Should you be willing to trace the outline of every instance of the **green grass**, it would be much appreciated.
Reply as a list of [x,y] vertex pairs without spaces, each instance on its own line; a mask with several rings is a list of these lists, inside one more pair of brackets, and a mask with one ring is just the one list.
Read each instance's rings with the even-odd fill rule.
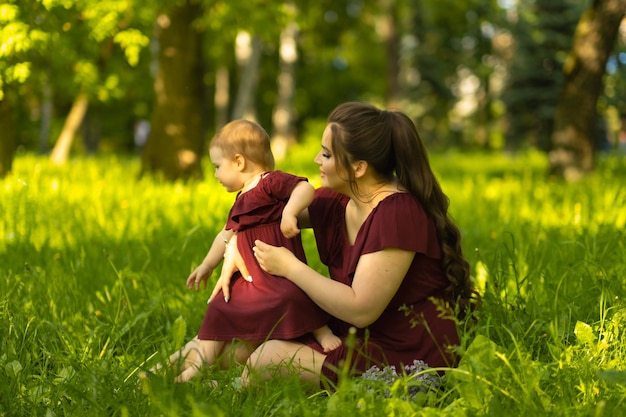
[[[462,333],[462,365],[447,374],[445,389],[407,401],[402,380],[392,387],[368,388],[360,380],[344,381],[333,394],[302,386],[293,380],[274,380],[241,392],[231,383],[241,370],[218,371],[210,376],[221,382],[216,389],[208,388],[204,380],[178,386],[163,378],[139,385],[133,372],[159,360],[196,334],[204,313],[208,290],[199,293],[186,289],[185,278],[203,258],[235,195],[226,193],[207,170],[207,180],[195,184],[165,183],[152,179],[134,180],[140,163],[133,157],[77,158],[58,168],[42,157],[18,155],[12,174],[0,183],[0,416],[198,416],[202,415],[277,416],[393,415],[397,416],[618,415],[626,406],[626,242],[624,230],[626,222],[626,161],[617,157],[602,157],[595,175],[577,184],[565,184],[545,178],[546,157],[534,153],[513,157],[500,155],[451,153],[431,155],[432,163],[451,202],[451,212],[464,233],[464,248],[484,299],[477,326]],[[280,163],[278,168],[305,175],[318,185],[317,167],[311,162],[318,145],[313,142],[295,149],[289,162]],[[312,266],[323,270],[316,257],[312,233],[308,230],[303,236]]]

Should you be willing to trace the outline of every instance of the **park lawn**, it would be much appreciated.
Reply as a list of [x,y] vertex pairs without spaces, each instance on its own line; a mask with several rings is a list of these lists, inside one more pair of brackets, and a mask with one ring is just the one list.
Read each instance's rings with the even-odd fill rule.
[[[13,174],[0,181],[0,393],[0,416],[198,416],[202,415],[273,416],[389,416],[618,415],[626,406],[626,242],[624,228],[626,221],[626,160],[617,156],[600,156],[597,174],[575,184],[564,184],[545,177],[546,156],[533,152],[513,157],[499,154],[449,152],[431,154],[432,163],[451,202],[450,211],[464,233],[463,247],[484,300],[472,328],[462,322],[461,365],[447,373],[440,390],[411,395],[420,378],[400,378],[389,386],[360,379],[343,381],[335,392],[320,391],[291,380],[274,380],[243,391],[236,384],[241,368],[212,372],[210,376],[181,386],[159,377],[140,384],[135,373],[157,362],[195,335],[203,316],[209,291],[194,292],[185,288],[186,277],[204,257],[233,200],[214,179],[206,163],[207,179],[198,183],[169,183],[150,178],[135,179],[140,167],[137,156],[76,157],[60,168],[39,155],[17,155]],[[294,149],[290,159],[277,168],[307,176],[318,186],[317,167],[311,162],[318,145],[308,143]],[[302,233],[311,265],[324,272],[316,256],[312,231]],[[209,378],[219,381],[216,389],[206,384]]]

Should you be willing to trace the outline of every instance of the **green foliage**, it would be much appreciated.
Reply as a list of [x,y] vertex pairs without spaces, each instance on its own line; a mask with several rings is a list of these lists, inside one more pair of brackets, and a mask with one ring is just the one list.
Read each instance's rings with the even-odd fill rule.
[[[435,0],[411,1],[348,0],[236,1],[197,0],[201,12],[192,25],[202,36],[202,77],[206,98],[215,93],[217,69],[229,71],[229,105],[235,102],[241,78],[233,47],[238,33],[245,30],[263,39],[256,108],[257,119],[270,131],[277,97],[279,35],[288,23],[295,22],[299,28],[294,105],[298,133],[310,118],[325,117],[337,103],[349,100],[366,100],[387,106],[391,75],[397,68],[400,95],[395,102],[414,118],[430,147],[444,148],[454,145],[493,148],[524,148],[528,145],[547,146],[561,74],[561,65],[569,50],[573,29],[584,7],[591,2],[570,0],[470,1]],[[6,96],[16,127],[16,144],[28,150],[47,149],[47,136],[54,140],[77,93],[88,92],[90,103],[84,131],[91,132],[90,151],[101,137],[100,149],[117,151],[132,148],[131,127],[138,119],[150,119],[153,98],[154,48],[155,25],[178,0],[149,1],[145,0],[9,0],[0,4],[0,99]],[[611,57],[606,92],[598,107],[601,116],[607,115],[607,131],[613,134],[619,130],[620,114],[624,112],[624,57],[617,53]],[[203,110],[207,137],[214,132],[215,111],[213,100],[206,100]],[[385,42],[392,21],[396,37],[393,49]],[[51,105],[51,113],[42,110]],[[392,57],[397,47],[398,59]],[[615,52],[623,52],[623,44]]]
[[[67,1],[53,1],[41,2],[34,0],[0,5],[0,20],[2,27],[0,34],[0,79],[7,83],[19,82],[24,83],[31,74],[23,70],[35,63],[39,72],[46,69],[38,67],[44,62],[53,62],[66,65],[76,60],[80,65],[73,68],[77,71],[76,84],[87,91],[99,81],[97,66],[99,60],[108,58],[103,50],[107,40],[111,38],[122,47],[130,65],[137,66],[140,49],[148,45],[150,39],[139,30],[128,26],[132,21],[130,14],[133,6],[132,2],[108,1],[89,1],[85,2]],[[142,25],[143,21],[133,22]]]
[[130,29],[119,32],[114,36],[114,41],[120,44],[126,56],[128,62],[132,67],[137,66],[141,49],[149,45],[150,39],[139,31],[135,29]]
[[[38,156],[17,155],[13,174],[0,181],[0,377],[0,415],[147,416],[159,415],[318,416],[356,415],[379,416],[619,415],[626,397],[626,309],[624,305],[626,244],[624,237],[626,196],[620,179],[626,172],[625,160],[611,157],[599,161],[598,173],[577,184],[554,183],[544,177],[546,158],[538,152],[512,158],[500,155],[449,153],[431,155],[432,163],[451,202],[451,211],[464,233],[463,245],[484,300],[476,314],[477,325],[463,322],[460,367],[447,370],[443,388],[408,398],[413,381],[401,377],[388,386],[361,379],[343,380],[335,392],[320,391],[291,380],[273,380],[245,390],[236,383],[242,369],[207,370],[209,375],[187,384],[175,385],[169,375],[140,382],[136,372],[150,367],[195,335],[203,317],[208,291],[189,291],[184,284],[189,273],[202,260],[233,199],[210,175],[203,183],[165,183],[153,179],[131,180],[140,167],[137,159],[116,157],[75,159],[63,169]],[[319,147],[319,129],[311,125],[312,136],[277,167],[307,176],[318,185],[317,170],[311,159]],[[304,231],[306,254],[315,253],[312,232]],[[315,256],[308,256],[314,267],[324,270]],[[219,382],[216,388],[206,383],[212,378]]]
[[[101,149],[130,148],[132,141],[132,126],[137,119],[148,118],[153,86],[149,71],[149,44],[157,8],[153,3],[117,1],[56,1],[24,0],[0,4],[0,100],[6,99],[10,115],[16,124],[16,144],[25,148],[46,150],[59,132],[69,109],[77,94],[86,92],[91,100],[84,131],[101,139]],[[108,116],[106,124],[98,119],[104,115]]]
[[31,50],[45,46],[47,35],[39,30],[33,30],[25,23],[19,20],[19,8],[12,3],[4,3],[0,5],[0,100],[4,100],[4,84],[23,83],[29,78],[31,71],[31,67],[30,62],[21,61],[19,57],[29,53]]
[[527,145],[523,140],[527,140],[543,149],[549,148],[557,99],[564,80],[563,65],[572,45],[572,38],[577,23],[586,5],[582,2],[570,0],[523,0],[518,10],[518,21],[511,25],[511,31],[514,38],[514,53],[511,64],[511,74],[503,100],[507,107],[507,118],[510,126],[507,138],[507,143],[511,149]]
[[460,2],[449,0],[431,0],[418,2],[402,2],[410,19],[407,38],[404,44],[406,59],[412,64],[407,77],[403,107],[418,120],[421,134],[434,146],[444,147],[452,145],[489,146],[490,139],[485,131],[492,129],[491,124],[496,115],[491,101],[498,98],[490,91],[491,80],[499,77],[497,73],[503,64],[493,46],[496,42],[496,36],[505,24],[503,11],[500,2],[475,0]]

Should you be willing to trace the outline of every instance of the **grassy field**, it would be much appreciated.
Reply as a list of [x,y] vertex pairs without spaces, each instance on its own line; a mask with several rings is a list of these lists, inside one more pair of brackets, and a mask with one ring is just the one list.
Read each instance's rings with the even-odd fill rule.
[[[135,372],[162,359],[196,333],[204,313],[208,291],[193,292],[184,285],[187,276],[203,258],[233,199],[214,179],[207,165],[207,180],[196,184],[165,183],[152,179],[135,180],[140,165],[136,158],[107,156],[73,159],[64,167],[55,167],[42,157],[18,155],[13,174],[0,182],[0,416],[354,416],[483,416],[526,415],[583,416],[620,415],[626,407],[626,241],[626,160],[615,157],[601,157],[597,174],[577,184],[564,184],[545,178],[545,157],[537,153],[510,158],[502,155],[449,153],[430,156],[451,203],[451,212],[464,233],[464,248],[484,301],[474,330],[462,330],[462,365],[448,373],[440,390],[407,395],[416,378],[402,378],[386,386],[359,379],[342,381],[336,392],[327,393],[287,380],[276,380],[242,391],[234,383],[241,369],[212,372],[219,385],[211,389],[204,378],[179,386],[164,378],[139,383]],[[316,142],[295,149],[289,162],[280,163],[278,168],[308,176],[315,185],[319,180],[312,159],[318,147]],[[311,264],[323,272],[316,255],[311,231],[303,233]]]

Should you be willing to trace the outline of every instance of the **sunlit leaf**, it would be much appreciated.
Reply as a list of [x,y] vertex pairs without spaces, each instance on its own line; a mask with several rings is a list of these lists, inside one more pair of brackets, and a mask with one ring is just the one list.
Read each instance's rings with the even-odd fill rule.
[[21,372],[23,368],[20,362],[16,360],[13,360],[5,365],[5,370],[7,374],[11,377],[15,377]]
[[576,336],[578,341],[583,344],[590,345],[594,345],[596,342],[596,337],[591,326],[583,322],[578,321],[575,326],[574,332]]

